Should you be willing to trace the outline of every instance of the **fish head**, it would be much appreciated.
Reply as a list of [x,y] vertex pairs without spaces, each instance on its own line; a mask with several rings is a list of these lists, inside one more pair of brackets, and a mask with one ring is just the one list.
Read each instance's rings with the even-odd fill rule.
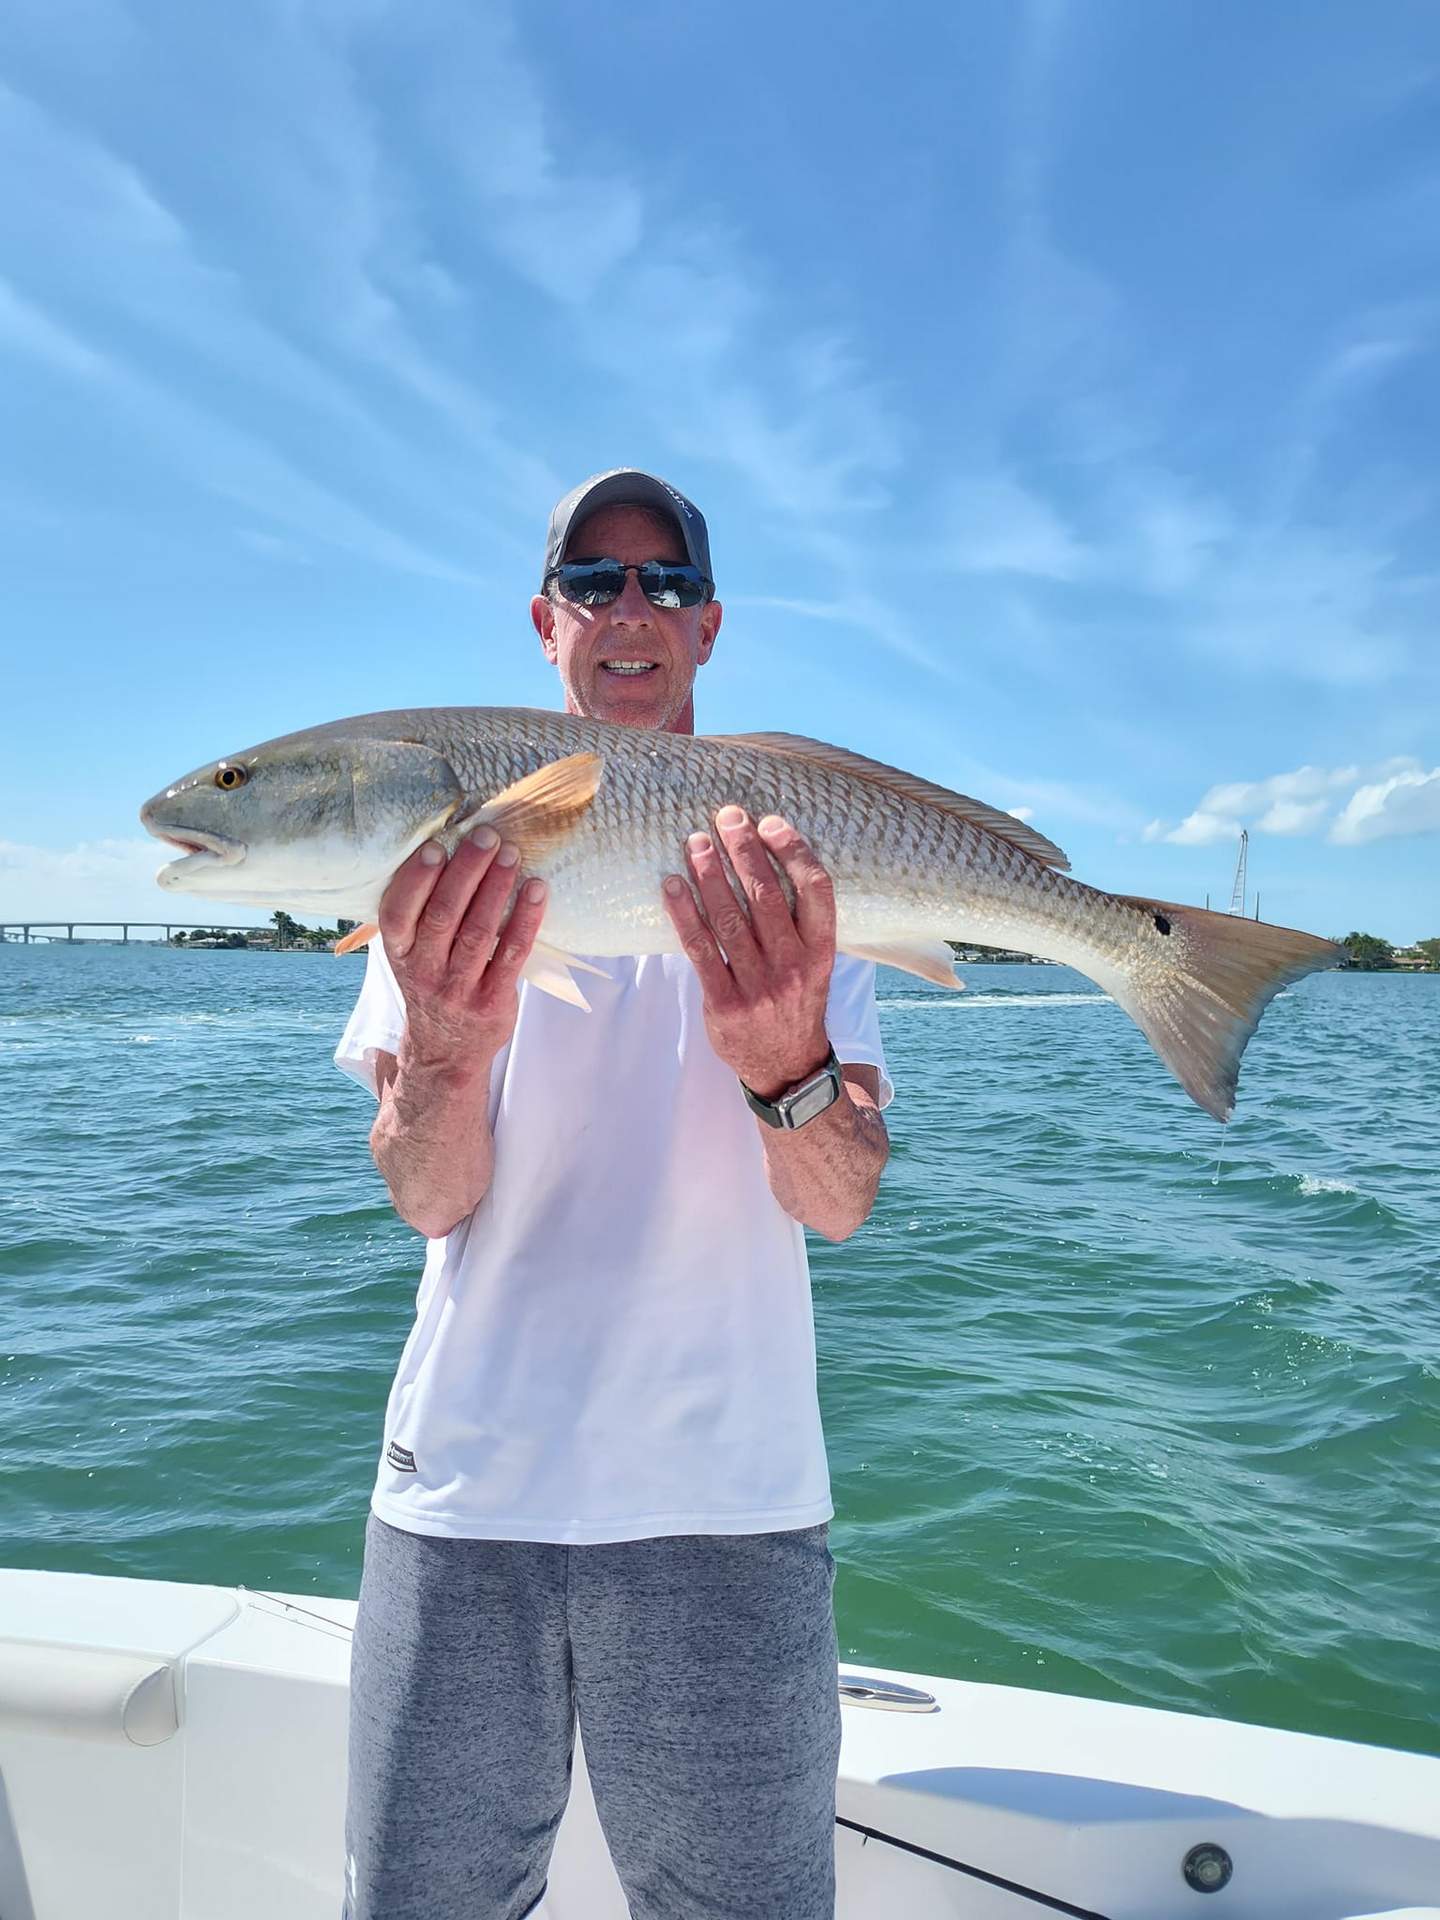
[[156,882],[167,890],[237,903],[365,917],[374,913],[388,877],[413,850],[448,821],[464,799],[464,787],[442,752],[422,741],[376,738],[338,724],[281,738],[200,766],[152,797],[141,809],[140,820],[150,833],[180,848],[184,856],[159,869]]

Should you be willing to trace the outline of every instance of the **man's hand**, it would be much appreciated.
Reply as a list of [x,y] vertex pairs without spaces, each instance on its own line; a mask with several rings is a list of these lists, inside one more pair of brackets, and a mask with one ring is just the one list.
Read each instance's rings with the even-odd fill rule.
[[[830,1048],[824,1021],[835,956],[835,905],[832,879],[797,829],[778,816],[765,816],[756,827],[740,807],[728,806],[715,816],[720,846],[708,834],[691,835],[686,850],[700,906],[680,876],[668,876],[664,884],[665,905],[680,941],[701,982],[707,1035],[716,1054],[761,1098],[772,1098],[822,1067]],[[745,906],[735,896],[726,867],[726,855],[744,890]],[[789,879],[795,895],[794,910],[788,904],[776,867]]]
[[406,1054],[417,1064],[432,1067],[489,1064],[512,1037],[518,1006],[517,981],[536,939],[545,909],[545,885],[535,878],[524,883],[508,916],[506,910],[516,878],[519,850],[486,826],[466,838],[446,864],[443,847],[427,841],[396,871],[381,902],[379,920],[385,950],[407,1006]]

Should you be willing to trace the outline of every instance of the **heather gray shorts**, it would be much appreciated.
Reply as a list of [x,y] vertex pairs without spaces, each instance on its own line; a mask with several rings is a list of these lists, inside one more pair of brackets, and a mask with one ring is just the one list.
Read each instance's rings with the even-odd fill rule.
[[583,1546],[431,1538],[398,1530],[370,1514],[352,1657],[345,1920],[521,1920],[543,1897],[550,1855],[567,1796],[577,1714],[599,1817],[635,1920],[833,1920],[834,1822],[840,1727],[828,1528],[733,1536],[692,1535]]

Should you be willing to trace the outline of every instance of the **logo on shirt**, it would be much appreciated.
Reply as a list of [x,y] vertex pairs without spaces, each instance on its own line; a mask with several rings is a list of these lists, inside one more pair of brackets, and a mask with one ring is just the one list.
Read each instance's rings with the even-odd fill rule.
[[387,1463],[400,1472],[417,1472],[415,1457],[413,1453],[392,1440],[388,1445],[386,1452]]

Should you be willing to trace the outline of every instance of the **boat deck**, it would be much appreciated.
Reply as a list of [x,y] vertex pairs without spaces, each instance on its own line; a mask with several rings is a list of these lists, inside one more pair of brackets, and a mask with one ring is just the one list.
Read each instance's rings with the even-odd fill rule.
[[[837,1800],[838,1920],[1034,1920],[1059,1913],[1091,1920],[1358,1920],[1358,1916],[1440,1920],[1440,1760],[1258,1727],[1021,1690],[846,1666],[842,1678],[844,1740]],[[339,1920],[352,1602],[174,1583],[0,1570],[0,1915],[5,1920],[313,1920]],[[625,1920],[626,1910],[596,1819],[581,1754],[540,1920]],[[867,1681],[933,1695],[933,1703],[866,1704]]]

